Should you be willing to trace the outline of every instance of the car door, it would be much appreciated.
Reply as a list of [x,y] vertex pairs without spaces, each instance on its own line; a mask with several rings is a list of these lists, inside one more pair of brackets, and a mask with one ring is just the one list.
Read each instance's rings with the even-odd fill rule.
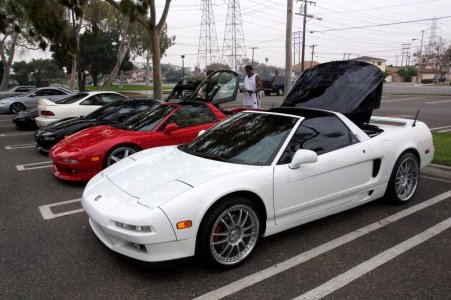
[[[209,128],[219,120],[206,103],[202,103],[200,102],[196,103],[183,103],[180,108],[171,115],[164,123],[160,125],[156,134],[156,138],[151,141],[153,147],[167,145],[181,144],[189,142],[195,138],[201,130]],[[175,123],[178,127],[169,133],[165,131],[166,127],[171,123]]]
[[[358,199],[360,191],[365,188],[372,178],[372,162],[369,158],[369,149],[364,142],[359,142],[339,118],[332,114],[327,116],[318,116],[307,119],[302,122],[290,141],[274,170],[274,197],[275,217],[277,225],[296,221],[317,214]],[[318,156],[318,162],[303,164],[298,169],[291,169],[288,165],[297,149],[308,149],[316,152]]]

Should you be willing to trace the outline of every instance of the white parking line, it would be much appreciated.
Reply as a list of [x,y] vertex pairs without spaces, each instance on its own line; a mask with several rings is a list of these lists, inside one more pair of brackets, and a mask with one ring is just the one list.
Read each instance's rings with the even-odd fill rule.
[[0,122],[8,122],[12,123],[11,119],[7,120],[0,120]]
[[451,100],[437,100],[439,101],[434,101],[424,102],[427,104],[435,104],[450,103],[451,101]]
[[84,210],[83,208],[64,212],[60,213],[54,213],[51,211],[51,207],[52,207],[69,204],[79,202],[81,201],[81,198],[77,198],[79,199],[75,199],[56,203],[39,206],[39,209],[44,220],[47,220],[56,218],[73,214],[83,212]]
[[451,197],[451,190],[444,193],[418,204],[408,208],[390,216],[358,229],[305,252],[285,261],[231,283],[225,286],[200,296],[195,299],[219,299],[230,295],[245,288],[271,277],[325,253],[381,228],[421,210],[440,202],[450,197]]
[[48,168],[52,167],[53,164],[52,161],[45,161],[43,162],[33,163],[20,165],[16,165],[17,170],[20,171],[26,171],[31,170],[44,168]]
[[6,145],[5,148],[7,150],[21,149],[26,148],[33,148],[37,145],[35,144],[18,144],[16,145]]
[[444,221],[439,223],[423,232],[389,249],[360,264],[340,275],[298,297],[294,298],[296,300],[302,300],[309,299],[307,300],[320,299],[345,286],[351,282],[366,274],[416,246],[417,246],[433,237],[451,227],[451,218],[449,218]]
[[30,135],[35,133],[33,132],[24,132],[22,133],[6,133],[0,134],[0,137],[8,137],[15,136]]
[[423,99],[420,97],[415,97],[411,98],[406,98],[394,99],[386,100],[382,100],[383,103],[390,103],[394,102],[407,101],[414,100]]

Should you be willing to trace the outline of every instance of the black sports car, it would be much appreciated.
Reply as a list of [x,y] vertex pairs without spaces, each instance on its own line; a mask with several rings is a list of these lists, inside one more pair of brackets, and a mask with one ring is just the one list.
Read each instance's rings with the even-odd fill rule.
[[126,99],[122,100],[117,100],[100,108],[85,116],[68,118],[50,124],[37,130],[34,136],[37,143],[37,149],[44,152],[48,152],[52,146],[64,138],[64,137],[87,128],[99,125],[111,124],[123,121],[136,114],[143,111],[159,102],[158,101],[147,99]]
[[17,129],[22,130],[34,130],[38,129],[38,127],[35,121],[35,118],[39,116],[37,108],[33,108],[35,109],[31,109],[23,111],[15,115],[12,119],[12,121],[15,125]]

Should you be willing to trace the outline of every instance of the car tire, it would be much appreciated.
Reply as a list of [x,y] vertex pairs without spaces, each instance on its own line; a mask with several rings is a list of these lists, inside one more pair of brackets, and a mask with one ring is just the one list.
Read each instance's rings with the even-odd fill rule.
[[16,114],[25,110],[26,109],[25,105],[19,102],[15,102],[10,105],[10,112]]
[[270,91],[264,91],[264,93],[267,97],[268,96],[270,95]]
[[198,234],[197,246],[196,253],[198,257],[210,266],[218,268],[230,268],[239,265],[251,255],[256,245],[260,235],[261,225],[261,219],[255,204],[247,198],[238,197],[228,198],[214,206],[207,212],[201,224]]
[[105,159],[104,166],[105,168],[110,166],[122,159],[139,151],[141,150],[135,146],[129,145],[122,145],[112,149],[108,154]]
[[396,162],[391,174],[386,193],[385,194],[385,198],[391,202],[395,204],[403,204],[408,202],[414,195],[416,191],[419,182],[420,172],[419,167],[419,163],[418,158],[412,153],[408,152],[401,155]]

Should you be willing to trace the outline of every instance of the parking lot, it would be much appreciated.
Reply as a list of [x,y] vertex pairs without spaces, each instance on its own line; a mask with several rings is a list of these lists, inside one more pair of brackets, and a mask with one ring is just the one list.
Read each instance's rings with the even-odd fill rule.
[[[194,298],[213,299],[225,298],[230,299],[362,299],[449,299],[451,292],[451,180],[423,177],[415,198],[406,205],[396,206],[385,203],[382,199],[337,215],[322,219],[261,240],[252,257],[244,264],[232,270],[222,271],[208,269],[192,258],[160,263],[145,263],[133,260],[110,251],[93,235],[80,203],[85,184],[59,181],[50,172],[51,162],[49,157],[36,151],[32,131],[18,131],[11,122],[12,115],[0,115],[0,217],[1,221],[0,234],[2,245],[0,249],[0,299],[37,298],[55,299],[102,298],[190,299]],[[433,131],[451,132],[451,96],[399,96],[384,96],[381,109],[377,111],[377,115],[414,118],[419,108],[419,119],[427,123]],[[263,98],[264,107],[278,106],[284,97]]]

